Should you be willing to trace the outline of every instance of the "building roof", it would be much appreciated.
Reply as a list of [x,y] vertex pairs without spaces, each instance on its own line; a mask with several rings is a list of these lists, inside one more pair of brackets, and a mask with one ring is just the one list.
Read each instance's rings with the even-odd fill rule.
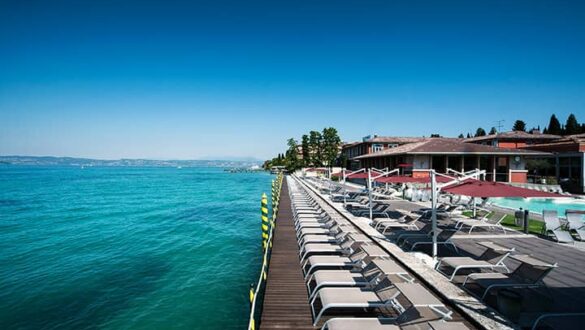
[[412,155],[420,154],[457,155],[547,155],[550,153],[538,151],[502,148],[485,145],[466,143],[454,139],[442,138],[433,138],[419,142],[411,143],[373,153],[356,157],[354,159],[361,159],[379,157],[399,155],[407,154]]
[[550,141],[545,142],[522,147],[522,149],[538,150],[554,152],[570,152],[572,151],[577,152],[581,151],[585,144],[585,133],[581,133],[583,134],[578,134],[566,136],[560,138],[556,140]]
[[464,142],[475,142],[489,140],[497,139],[516,140],[553,140],[561,138],[561,136],[549,134],[535,133],[530,133],[522,131],[508,131],[484,136],[474,137],[465,139]]
[[[436,138],[424,137],[404,137],[382,136],[373,136],[375,137],[368,138],[362,141],[350,142],[343,144],[343,148],[346,148],[362,144],[381,143],[387,143],[406,144],[424,141],[431,139],[435,139]],[[441,138],[444,139],[448,139],[458,141],[462,139],[457,138]]]
[[410,143],[422,141],[427,139],[429,138],[419,137],[402,137],[382,136],[376,136],[374,137],[369,139],[362,142],[375,143]]

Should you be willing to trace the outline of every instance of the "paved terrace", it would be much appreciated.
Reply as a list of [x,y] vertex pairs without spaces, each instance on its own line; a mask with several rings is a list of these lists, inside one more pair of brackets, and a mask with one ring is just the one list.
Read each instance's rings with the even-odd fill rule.
[[[519,322],[524,323],[533,321],[540,312],[545,307],[548,313],[585,313],[585,252],[582,248],[584,242],[579,242],[574,246],[563,245],[547,239],[508,229],[508,234],[481,231],[480,229],[470,235],[462,232],[450,237],[462,253],[476,258],[485,250],[476,243],[484,240],[491,241],[509,247],[516,247],[516,254],[529,254],[552,263],[558,263],[558,267],[554,270],[544,279],[547,289],[534,291],[533,296],[523,307],[524,316]],[[406,258],[405,261],[431,281],[436,283],[438,289],[459,302],[463,303],[469,298],[461,298],[451,283],[443,287],[446,277],[433,270],[430,265],[424,264],[428,257],[419,259],[412,253],[406,253],[391,243],[389,247],[393,252]],[[577,328],[585,321],[585,317],[550,318],[550,324],[555,324],[555,329],[566,329]],[[381,236],[378,232],[368,225],[369,219],[356,217],[346,211],[340,203],[330,203],[353,221],[366,229],[374,235]],[[394,200],[388,202],[392,210],[400,209],[412,211],[416,211],[422,208],[421,204],[408,201]],[[439,256],[448,256],[453,255],[452,250],[445,248],[439,250]],[[506,263],[512,271],[518,264],[509,258]],[[440,221],[440,228],[449,224],[445,221]],[[457,277],[454,282],[460,282],[463,277]],[[499,212],[511,212],[499,208]],[[383,242],[386,238],[380,237]]]
[[[420,254],[405,252],[393,243],[389,242],[387,238],[369,225],[369,219],[355,216],[343,208],[343,204],[331,202],[329,198],[323,195],[316,189],[302,180],[299,180],[304,187],[318,196],[333,209],[342,215],[376,242],[393,257],[417,277],[419,281],[448,303],[450,307],[454,307],[458,313],[462,314],[466,319],[470,320],[486,329],[512,329],[513,325],[509,323],[506,319],[502,317],[493,309],[485,305],[480,301],[449,281],[445,276],[434,270],[429,262],[429,258],[422,258]],[[401,209],[401,206],[409,206],[400,204],[396,207]]]

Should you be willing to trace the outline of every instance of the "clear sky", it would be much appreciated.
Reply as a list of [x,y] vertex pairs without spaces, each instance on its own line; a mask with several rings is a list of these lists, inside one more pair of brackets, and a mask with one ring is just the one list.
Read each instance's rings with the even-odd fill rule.
[[369,134],[419,136],[435,133],[451,136],[474,131],[479,125],[488,130],[498,120],[505,120],[504,128],[509,129],[515,119],[524,119],[529,126],[545,125],[553,112],[563,121],[573,112],[581,122],[585,120],[585,1],[539,0],[433,1],[343,0],[321,1],[200,1],[57,1],[0,0],[0,155],[48,155],[105,158],[221,158],[226,156],[266,158],[284,150],[287,138],[327,126],[337,127],[343,140],[355,140]]

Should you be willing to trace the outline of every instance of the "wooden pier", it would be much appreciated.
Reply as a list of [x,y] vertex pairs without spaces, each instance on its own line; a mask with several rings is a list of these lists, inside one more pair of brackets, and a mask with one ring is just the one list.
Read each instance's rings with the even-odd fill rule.
[[281,195],[274,236],[273,246],[268,274],[260,325],[260,329],[317,329],[312,324],[312,318],[308,300],[308,296],[299,261],[299,253],[294,226],[291,204],[286,180],[284,180]]

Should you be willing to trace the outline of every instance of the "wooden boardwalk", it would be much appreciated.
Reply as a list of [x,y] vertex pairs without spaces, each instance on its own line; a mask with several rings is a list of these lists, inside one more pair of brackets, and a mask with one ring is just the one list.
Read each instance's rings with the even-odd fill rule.
[[317,329],[312,324],[312,318],[308,301],[308,296],[299,261],[298,253],[299,253],[294,226],[290,199],[286,180],[284,180],[274,236],[273,247],[267,279],[267,283],[260,325],[260,329]]

